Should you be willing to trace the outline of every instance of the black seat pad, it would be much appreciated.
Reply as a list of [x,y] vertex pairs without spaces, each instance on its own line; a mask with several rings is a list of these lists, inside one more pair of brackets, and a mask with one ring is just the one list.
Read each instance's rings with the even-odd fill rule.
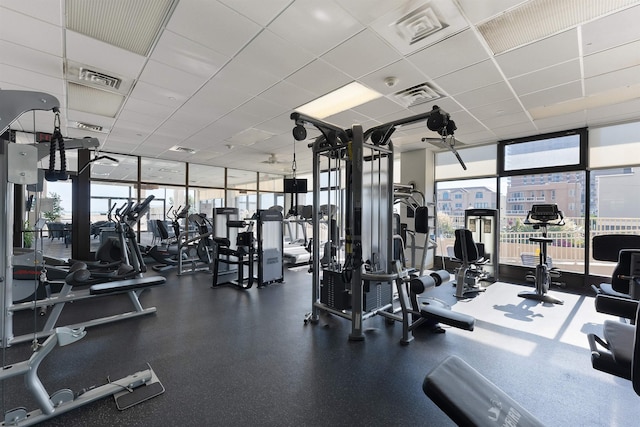
[[429,305],[422,306],[420,310],[422,317],[435,320],[440,323],[446,324],[454,327],[466,330],[473,331],[475,323],[475,318],[465,314],[452,311],[450,309],[434,304],[427,304]]
[[93,285],[90,288],[90,295],[96,295],[125,292],[132,290],[149,287],[160,285],[166,283],[166,278],[161,276],[153,276],[149,277],[130,279],[118,281],[107,282],[99,284]]

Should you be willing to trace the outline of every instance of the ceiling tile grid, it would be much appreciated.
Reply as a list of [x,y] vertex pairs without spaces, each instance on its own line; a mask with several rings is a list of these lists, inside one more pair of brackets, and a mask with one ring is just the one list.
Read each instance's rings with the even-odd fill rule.
[[[544,132],[640,119],[640,1],[609,0],[598,16],[577,23],[568,16],[545,16],[542,4],[559,11],[550,0],[247,0],[172,0],[148,3],[152,13],[135,0],[123,0],[107,14],[93,8],[92,3],[69,0],[0,0],[0,89],[36,90],[50,93],[61,100],[64,130],[69,137],[96,136],[104,150],[221,166],[285,173],[293,146],[291,112],[310,101],[355,81],[381,94],[379,98],[325,118],[345,128],[357,122],[367,127],[429,111],[435,104],[450,113],[457,126],[456,137],[467,146]],[[496,54],[494,41],[483,37],[485,28],[500,31],[506,17],[538,16],[540,25],[570,23],[548,35],[522,28],[516,45]],[[398,152],[426,147],[420,138],[433,135],[421,124],[396,131]],[[144,29],[148,47],[117,47],[113,38],[121,27],[133,34]],[[49,131],[52,115],[40,111],[13,124],[15,129],[35,129]],[[311,167],[310,154],[305,142],[297,144],[299,172]],[[102,133],[78,129],[77,122],[103,126]],[[582,3],[570,0],[567,12],[580,17]],[[170,151],[176,144],[197,150],[195,154]],[[139,29],[131,26],[127,10],[135,11]],[[102,20],[95,34],[85,28],[95,19]],[[110,111],[97,107],[108,98],[112,103]],[[309,139],[319,134],[313,127],[308,128]],[[84,18],[67,27],[76,15]]]

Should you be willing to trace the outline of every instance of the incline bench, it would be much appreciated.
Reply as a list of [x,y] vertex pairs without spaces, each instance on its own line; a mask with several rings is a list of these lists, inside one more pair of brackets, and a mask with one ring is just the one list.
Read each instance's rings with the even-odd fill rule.
[[[53,307],[42,330],[35,334],[37,338],[45,337],[54,333],[61,313],[66,303],[87,299],[116,294],[127,293],[134,307],[132,311],[90,320],[66,327],[73,329],[84,327],[89,327],[126,319],[157,312],[156,307],[143,308],[139,299],[139,294],[147,288],[164,284],[167,278],[161,276],[151,276],[149,277],[137,278],[113,281],[95,284],[87,288],[75,283],[68,277],[60,292],[47,298],[12,305],[9,310],[13,312],[28,309],[36,309],[42,307]],[[8,341],[11,344],[30,341],[34,339],[34,333],[11,337]],[[82,271],[75,273],[81,275]]]
[[455,422],[461,426],[481,426],[494,427],[498,426],[529,427],[540,427],[544,425],[514,400],[460,358],[453,356],[449,356],[426,376],[423,383],[423,391],[433,402]]

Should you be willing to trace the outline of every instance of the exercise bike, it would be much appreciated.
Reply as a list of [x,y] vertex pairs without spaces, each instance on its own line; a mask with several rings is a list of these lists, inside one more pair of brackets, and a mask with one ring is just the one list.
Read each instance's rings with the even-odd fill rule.
[[563,304],[563,301],[552,296],[547,293],[552,282],[552,278],[560,278],[560,272],[556,269],[549,267],[547,256],[547,245],[553,243],[553,239],[547,237],[547,226],[562,226],[565,224],[563,214],[558,208],[556,204],[540,204],[532,206],[523,224],[532,225],[534,229],[541,230],[542,237],[530,237],[529,242],[539,243],[539,261],[535,268],[535,274],[533,278],[535,285],[535,291],[523,291],[518,294],[519,297],[556,304]]

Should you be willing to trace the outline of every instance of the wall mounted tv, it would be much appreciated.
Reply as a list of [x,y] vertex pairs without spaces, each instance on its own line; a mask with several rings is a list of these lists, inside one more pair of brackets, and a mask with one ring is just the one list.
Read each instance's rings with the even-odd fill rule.
[[289,194],[302,193],[307,193],[307,179],[284,178],[284,192]]

